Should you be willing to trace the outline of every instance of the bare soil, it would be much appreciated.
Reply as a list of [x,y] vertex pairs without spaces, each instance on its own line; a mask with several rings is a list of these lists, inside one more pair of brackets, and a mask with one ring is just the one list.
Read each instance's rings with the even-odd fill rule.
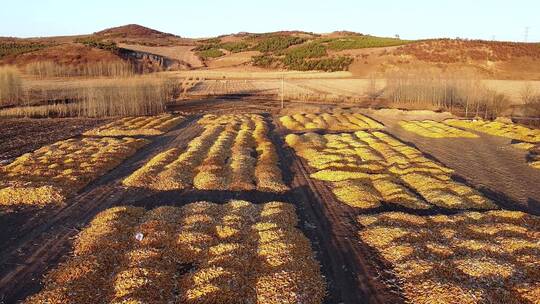
[[8,161],[20,155],[37,149],[42,146],[64,139],[78,135],[85,131],[104,123],[109,120],[101,119],[77,118],[55,119],[22,119],[0,119],[0,163]]

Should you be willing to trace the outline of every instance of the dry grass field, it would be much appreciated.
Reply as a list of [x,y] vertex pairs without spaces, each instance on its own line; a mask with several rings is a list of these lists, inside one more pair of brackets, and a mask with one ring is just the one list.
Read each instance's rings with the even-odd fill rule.
[[[343,72],[327,73],[323,74],[319,73],[267,72],[252,72],[205,71],[201,72],[187,71],[185,72],[168,72],[168,75],[185,78],[198,77],[205,80],[193,90],[189,91],[194,95],[237,95],[247,92],[252,92],[281,95],[281,78],[284,77],[284,93],[286,98],[301,100],[308,97],[323,99],[333,97],[338,101],[347,99],[358,100],[373,98],[383,96],[387,82],[386,78],[352,78]],[[524,104],[523,93],[528,89],[540,93],[540,81],[528,80],[493,80],[485,79],[478,81],[481,85],[490,90],[507,96],[510,104]]]

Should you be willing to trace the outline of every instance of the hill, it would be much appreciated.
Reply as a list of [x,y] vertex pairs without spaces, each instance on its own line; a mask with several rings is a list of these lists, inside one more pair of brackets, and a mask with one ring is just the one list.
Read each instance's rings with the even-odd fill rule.
[[169,33],[166,33],[156,30],[139,25],[135,24],[129,24],[127,25],[110,28],[100,31],[94,33],[94,35],[106,38],[160,38],[179,37]]
[[172,34],[163,32],[135,24],[129,24],[123,26],[115,27],[96,32],[91,35],[91,38],[119,43],[134,44],[150,46],[162,46],[185,45],[190,45],[194,43],[192,39],[185,38]]
[[48,61],[63,65],[74,65],[94,63],[106,61],[114,61],[121,60],[120,57],[108,51],[90,47],[81,44],[69,43],[43,48],[14,57],[12,56],[4,60],[4,63],[22,65],[20,66],[41,61]]
[[[347,31],[339,31],[322,34],[299,31],[282,31],[266,33],[252,33],[244,32],[208,38],[195,39],[185,38],[135,24],[129,24],[99,31],[89,35],[25,39],[11,38],[0,38],[0,62],[22,65],[29,61],[51,60],[59,50],[78,60],[72,60],[68,58],[63,61],[86,62],[118,56],[119,50],[127,50],[131,56],[150,58],[157,61],[171,61],[179,64],[168,64],[166,68],[199,69],[294,70],[349,71],[356,77],[368,77],[402,69],[431,69],[441,71],[455,70],[471,72],[482,78],[509,79],[540,79],[540,44],[456,39],[406,40],[393,37],[380,37]],[[100,50],[90,51],[80,45]]]

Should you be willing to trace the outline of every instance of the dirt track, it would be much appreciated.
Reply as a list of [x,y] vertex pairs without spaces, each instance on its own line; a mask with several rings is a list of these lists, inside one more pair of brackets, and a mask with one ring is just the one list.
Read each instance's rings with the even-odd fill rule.
[[[281,195],[260,192],[208,191],[187,190],[181,191],[152,192],[120,186],[120,181],[158,153],[170,147],[182,148],[202,130],[196,123],[197,114],[192,117],[167,134],[152,138],[152,142],[123,163],[85,188],[62,208],[40,210],[26,210],[13,213],[0,219],[1,238],[3,245],[0,251],[0,303],[14,303],[39,290],[41,278],[46,271],[54,267],[70,252],[74,236],[99,212],[112,206],[128,204],[152,208],[162,205],[181,205],[195,201],[205,200],[223,203],[231,199],[245,199],[255,203],[279,200],[296,204],[300,222],[300,229],[310,238],[328,283],[329,294],[325,303],[404,303],[398,283],[381,258],[357,239],[358,225],[354,218],[360,213],[355,209],[336,201],[330,190],[324,183],[309,178],[310,169],[304,161],[296,157],[292,150],[284,146],[282,135],[286,132],[278,126],[272,135],[274,143],[284,149],[278,149],[282,161],[281,165],[285,180],[291,187],[291,191]],[[497,194],[497,200],[503,199],[506,208],[535,210],[534,203],[527,205],[526,199],[539,200],[538,189],[531,184],[540,182],[540,173],[528,171],[522,175],[510,175],[503,179],[508,172],[515,172],[515,168],[526,169],[525,161],[519,158],[519,153],[508,146],[507,140],[482,136],[479,144],[444,140],[433,146],[433,140],[419,137],[403,130],[395,124],[395,118],[371,116],[387,124],[387,131],[401,139],[412,143],[422,150],[437,158],[476,186],[483,185],[501,192],[487,191],[492,195]],[[279,113],[278,102],[236,101],[224,100],[217,103],[194,101],[176,109],[189,113],[230,113],[232,108],[241,109],[233,112]],[[487,153],[494,147],[508,147],[490,158],[486,158]]]

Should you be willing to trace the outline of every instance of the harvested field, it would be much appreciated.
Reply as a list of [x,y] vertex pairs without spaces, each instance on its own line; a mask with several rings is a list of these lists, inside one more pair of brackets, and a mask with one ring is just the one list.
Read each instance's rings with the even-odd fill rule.
[[182,116],[175,116],[167,114],[155,116],[129,117],[116,120],[112,122],[86,132],[83,134],[89,136],[151,136],[160,135],[168,131],[178,125],[185,118]]
[[525,142],[535,143],[540,142],[540,130],[527,128],[516,124],[508,123],[504,123],[496,121],[468,120],[449,119],[444,121],[447,124],[452,126],[464,128],[482,132],[492,135],[504,137]]
[[299,131],[320,130],[339,131],[358,130],[381,129],[385,127],[383,125],[364,115],[356,113],[348,113],[333,113],[311,114],[298,114],[283,116],[279,119],[283,126],[290,130]]
[[9,164],[0,168],[0,175],[2,179],[0,186],[0,205],[44,205],[63,202],[67,196],[74,193],[82,188],[91,181],[119,164],[126,158],[134,154],[138,148],[147,143],[144,139],[124,138],[117,139],[105,137],[101,138],[66,139],[41,148],[33,152],[22,155]]
[[242,115],[238,114],[217,116],[213,115],[205,115],[198,123],[204,126],[204,131],[189,143],[187,148],[183,151],[176,148],[169,149],[159,154],[130,176],[124,180],[124,185],[128,186],[158,190],[178,190],[193,187],[200,190],[231,190],[235,191],[252,190],[275,192],[284,192],[289,188],[284,184],[275,147],[268,137],[269,127],[262,115]]
[[451,179],[452,170],[439,163],[427,158],[418,150],[401,142],[388,134],[378,131],[371,132],[359,131],[353,134],[347,133],[322,135],[311,133],[300,135],[291,134],[286,137],[287,142],[299,156],[306,159],[311,167],[317,170],[310,177],[331,183],[332,190],[339,200],[351,206],[363,209],[377,208],[383,204],[393,204],[412,209],[429,209],[435,206],[450,209],[491,209],[497,206],[474,189]]
[[448,216],[444,215],[420,216],[399,212],[393,212],[359,216],[358,221],[364,228],[359,231],[360,239],[375,250],[390,267],[400,282],[407,301],[411,303],[439,303],[537,303],[540,295],[540,245],[537,241],[540,234],[540,218],[522,212],[506,211],[490,211],[483,213],[469,212]]
[[116,207],[100,213],[78,236],[74,246],[74,256],[49,273],[45,279],[45,288],[39,293],[26,299],[25,303],[94,303],[97,298],[108,303],[126,302],[153,303],[321,303],[325,295],[325,282],[321,276],[318,263],[315,259],[308,239],[296,227],[297,219],[293,205],[277,202],[255,205],[242,201],[232,201],[223,205],[201,202],[189,204],[180,208],[174,207],[161,207],[148,211],[139,207]]
[[0,134],[0,162],[4,162],[28,152],[35,150],[45,145],[52,143],[78,135],[87,130],[95,127],[108,121],[103,119],[76,118],[56,119],[35,119],[21,118],[19,119],[0,119],[0,130],[3,130]]
[[461,137],[466,138],[477,138],[478,135],[450,126],[440,122],[429,120],[425,120],[423,121],[400,121],[399,123],[401,127],[408,131],[413,132],[417,134],[425,137],[436,138],[457,138]]
[[279,82],[272,80],[210,80],[212,79],[199,82],[188,91],[188,94],[192,96],[215,96],[238,95],[275,95],[279,93]]

